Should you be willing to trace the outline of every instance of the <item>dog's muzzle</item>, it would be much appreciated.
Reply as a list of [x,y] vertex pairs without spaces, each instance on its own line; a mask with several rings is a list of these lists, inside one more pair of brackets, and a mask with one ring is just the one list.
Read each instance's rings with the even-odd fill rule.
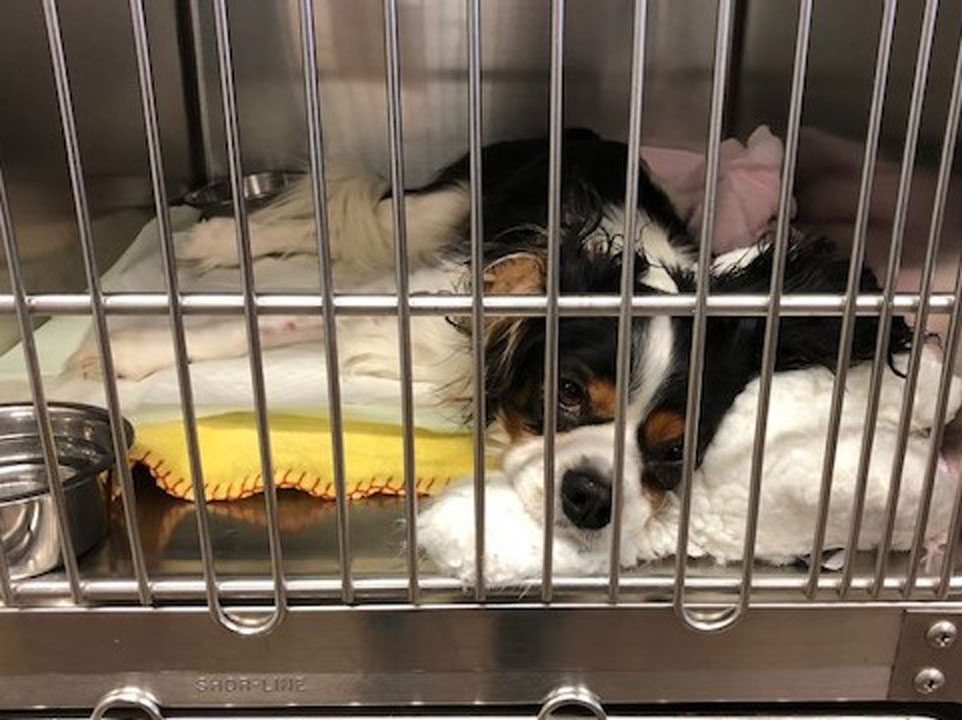
[[589,530],[596,530],[605,527],[611,521],[612,495],[610,481],[592,468],[580,468],[566,471],[563,476],[561,490],[562,509],[566,517],[578,528]]

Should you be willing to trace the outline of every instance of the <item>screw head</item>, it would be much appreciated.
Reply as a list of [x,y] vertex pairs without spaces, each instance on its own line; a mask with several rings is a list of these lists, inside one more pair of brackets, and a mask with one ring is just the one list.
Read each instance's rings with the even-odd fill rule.
[[926,695],[930,695],[939,691],[945,685],[945,676],[938,668],[930,667],[919,670],[914,679],[914,687],[919,694]]
[[958,634],[958,630],[955,624],[948,620],[940,620],[933,623],[929,628],[926,634],[926,638],[931,647],[938,649],[944,649],[950,647],[955,641]]

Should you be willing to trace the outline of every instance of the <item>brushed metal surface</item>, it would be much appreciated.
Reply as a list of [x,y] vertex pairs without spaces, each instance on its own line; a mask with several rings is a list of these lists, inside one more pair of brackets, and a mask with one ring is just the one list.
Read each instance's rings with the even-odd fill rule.
[[292,608],[288,620],[267,638],[239,638],[214,625],[205,608],[88,610],[81,617],[69,611],[0,612],[0,707],[12,709],[43,705],[92,707],[104,693],[121,686],[136,686],[153,695],[161,706],[264,705],[433,704],[485,702],[534,704],[559,685],[581,684],[607,703],[718,700],[883,699],[886,695],[903,613],[895,608],[758,609],[723,636],[691,633],[673,619],[670,607],[573,609],[521,607],[398,609],[392,607],[356,609]]
[[[467,20],[464,2],[401,2],[399,6],[400,62],[407,183],[422,183],[437,169],[468,149],[468,56],[464,30]],[[250,171],[291,167],[291,161],[306,158],[306,134],[298,43],[298,13],[295,1],[232,0],[230,10],[245,168]],[[315,0],[321,107],[326,149],[335,157],[346,157],[387,174],[389,163],[384,85],[383,16],[380,3]],[[480,17],[484,48],[482,63],[482,124],[485,142],[546,132],[548,123],[549,1],[485,0]],[[650,7],[650,44],[644,120],[646,139],[695,148],[703,147],[710,88],[714,13],[704,0],[655,0]],[[631,4],[625,0],[571,0],[566,3],[565,123],[589,125],[610,136],[628,137],[628,87],[631,63]],[[213,37],[213,17],[208,3],[193,1],[200,70],[200,92],[205,121],[208,171],[211,176],[226,176],[223,129]]]
[[[906,612],[903,619],[898,647],[893,667],[889,695],[890,699],[962,702],[962,645],[956,642],[941,643],[936,641],[940,635],[938,628],[949,622],[957,627],[962,621],[962,608],[948,608],[943,612],[922,610]],[[941,674],[942,682],[937,681]]]
[[[0,8],[0,152],[28,291],[80,290],[86,288],[49,54],[40,3],[29,0],[6,0]],[[103,271],[119,256],[147,220],[151,196],[127,4],[121,0],[71,0],[60,9],[94,228],[94,238]],[[149,20],[156,53],[164,70],[156,75],[171,187],[185,190],[192,177],[191,146],[177,30],[177,2],[149,3]],[[0,317],[0,353],[18,341],[14,318]],[[7,272],[0,272],[0,289],[8,289]],[[0,268],[6,262],[0,249]]]

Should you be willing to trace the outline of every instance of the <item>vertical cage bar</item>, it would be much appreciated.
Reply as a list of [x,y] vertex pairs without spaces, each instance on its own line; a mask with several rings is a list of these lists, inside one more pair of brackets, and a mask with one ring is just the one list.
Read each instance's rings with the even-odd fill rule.
[[236,623],[225,613],[220,604],[198,438],[196,412],[193,395],[183,316],[183,297],[180,290],[165,181],[165,176],[150,52],[144,12],[143,0],[129,0],[151,177],[160,241],[162,267],[167,295],[169,299],[168,312],[172,333],[177,377],[198,532],[198,540],[208,605],[217,622],[228,629],[243,634],[246,628]]
[[[75,604],[80,604],[83,600],[76,557],[66,509],[62,478],[59,471],[58,457],[43,386],[42,373],[37,353],[26,293],[5,185],[0,175],[0,225],[6,253],[12,293],[14,297],[29,381],[33,398],[38,429],[51,496],[55,508],[58,531],[60,535],[60,547],[69,584],[71,597]],[[44,9],[46,19],[49,11],[45,2]]]
[[[8,267],[11,290],[14,298],[22,345],[32,392],[48,478],[59,478],[57,458],[48,417],[45,429],[41,424],[41,412],[46,410],[39,364],[37,357],[25,288],[12,219],[12,214],[6,192],[6,187],[2,169],[0,164],[0,234]],[[0,538],[0,598],[6,607],[12,606],[15,600],[10,578],[5,549]],[[72,572],[68,569],[71,596],[77,605],[82,599],[76,567]],[[58,529],[63,540],[64,513],[57,511]],[[64,555],[73,557],[73,549],[61,541],[61,551]],[[52,497],[54,481],[50,480]],[[60,502],[55,496],[54,503]]]
[[625,207],[624,242],[619,309],[617,350],[615,428],[612,486],[612,533],[609,563],[609,601],[616,604],[619,598],[623,502],[626,415],[630,382],[631,363],[632,313],[631,303],[634,292],[635,262],[637,251],[638,190],[641,155],[641,138],[647,17],[647,0],[635,0],[634,11],[628,147]]
[[[924,482],[924,501],[920,505],[904,591],[907,597],[914,588],[922,556],[924,534],[928,520],[932,492],[942,444],[947,407],[951,385],[955,380],[953,369],[957,355],[962,321],[962,259],[960,257],[954,289],[954,302],[945,344],[936,411],[934,417]],[[939,213],[937,234],[941,235],[941,213],[944,209],[945,199],[943,193],[947,195],[962,109],[962,40],[960,40],[946,129],[936,193],[936,207]],[[937,597],[942,601],[948,596],[957,554],[958,539],[962,530],[962,484],[957,488],[937,590]]]
[[542,601],[550,603],[553,596],[553,557],[555,502],[555,439],[557,420],[558,366],[558,306],[561,245],[560,231],[562,178],[563,83],[565,0],[551,0],[551,39],[549,121],[549,161],[547,229],[546,308],[545,359],[543,391],[544,399],[543,425],[544,437],[544,509],[542,587]]
[[[904,465],[904,453],[908,442],[910,425],[925,339],[925,328],[928,322],[933,276],[940,246],[943,220],[955,150],[962,94],[962,44],[961,42],[957,56],[940,160],[920,287],[921,303],[915,318],[912,340],[912,346],[901,404],[897,440],[890,481],[882,539],[878,550],[872,594],[876,598],[883,587],[895,524],[899,491]],[[934,474],[930,478],[927,470],[923,480],[923,493],[917,515],[917,523],[907,576],[903,591],[908,596],[915,581],[918,567],[915,563],[919,558],[934,480]],[[942,436],[944,413],[932,430],[932,436]],[[945,398],[940,394],[937,408]]]
[[852,245],[846,289],[845,306],[840,330],[838,351],[822,466],[822,473],[811,557],[811,564],[805,592],[808,598],[813,598],[817,592],[821,570],[821,557],[823,553],[842,413],[856,319],[857,302],[864,259],[869,214],[890,59],[894,34],[897,0],[886,0],[883,9],[876,58],[872,95]]
[[812,0],[800,0],[789,112],[781,180],[769,297],[770,301],[766,319],[758,395],[756,425],[754,434],[747,516],[745,533],[740,594],[736,614],[729,618],[733,624],[748,607],[750,600],[764,463],[764,455],[773,376],[776,364],[779,333],[779,308],[784,286],[784,273],[787,254],[791,206],[805,84],[812,13]]
[[[886,368],[887,350],[891,332],[892,304],[900,262],[910,193],[931,51],[934,38],[938,5],[938,0],[927,0],[923,20],[913,82],[912,94],[895,209],[891,242],[883,294],[884,300],[880,311],[874,358],[873,359],[856,482],[856,488],[844,558],[844,565],[840,589],[843,597],[847,597],[854,574],[854,560],[860,532],[876,425],[882,378]],[[890,503],[893,490],[897,497],[899,488],[889,486]]]
[[351,565],[350,529],[346,490],[342,407],[336,322],[333,298],[334,293],[327,208],[323,140],[320,111],[317,55],[313,0],[300,0],[300,16],[302,51],[307,118],[312,191],[319,263],[320,289],[324,310],[323,314],[332,460],[336,501],[336,525],[342,588],[341,595],[345,603],[353,602],[354,594]]
[[675,558],[674,609],[682,623],[692,629],[708,632],[728,626],[724,616],[714,621],[693,617],[685,603],[688,542],[693,478],[695,466],[703,378],[707,299],[709,289],[719,158],[732,29],[732,0],[719,0],[717,14],[708,144],[706,156],[705,187],[697,276],[696,295],[688,377],[679,523]]
[[401,101],[398,15],[397,0],[384,0],[385,50],[387,77],[387,98],[395,251],[396,286],[398,301],[399,358],[401,382],[401,402],[406,531],[407,535],[408,597],[410,602],[417,604],[419,597],[418,564],[416,524],[417,502],[415,478],[414,417],[412,378],[411,324],[404,182],[402,108]]
[[482,112],[481,78],[482,66],[481,33],[481,0],[467,0],[469,122],[470,188],[471,192],[470,227],[472,282],[472,351],[474,363],[473,412],[475,554],[475,599],[480,602],[486,597],[484,570],[485,552],[485,438],[486,416],[483,294],[484,281],[482,182]]
[[[943,437],[950,387],[955,378],[953,368],[958,350],[960,322],[962,318],[962,259],[960,259],[955,286],[955,303],[949,325],[940,375],[938,397],[929,444],[926,468],[923,478],[923,492],[917,514],[912,545],[903,593],[907,599],[914,590],[924,549],[924,535],[931,507],[931,501]],[[955,551],[958,543],[948,540],[936,592],[938,598],[944,600],[947,596],[954,566]],[[962,483],[957,489],[947,537],[957,539],[962,528]],[[956,91],[960,88],[957,82]]]
[[12,293],[14,297],[22,344],[35,410],[38,429],[51,496],[55,510],[61,550],[72,600],[76,605],[84,602],[75,552],[67,514],[62,479],[60,475],[58,457],[43,386],[42,373],[37,353],[21,266],[4,179],[0,169],[0,230],[6,255]]
[[[931,435],[928,462],[925,479],[926,487],[934,480],[944,427],[943,423],[951,384],[955,379],[952,369],[956,359],[962,326],[962,258],[960,258],[954,291],[955,301],[947,335],[946,348],[940,380],[939,393],[935,424]],[[936,595],[938,599],[944,600],[948,597],[954,572],[959,538],[962,531],[962,482],[957,488],[950,521],[945,552],[942,561]],[[909,575],[912,580],[910,584],[907,579],[906,587],[911,589],[914,584],[914,580],[921,557],[921,539],[917,539],[913,545]],[[924,532],[926,518],[921,517],[921,506],[916,526],[916,538],[920,538]]]
[[0,522],[0,602],[5,607],[10,607],[14,605],[14,594],[12,589],[9,569],[6,555],[6,551],[2,543],[3,524]]
[[136,501],[127,453],[127,441],[116,381],[107,321],[103,306],[103,297],[93,236],[93,232],[85,185],[71,92],[56,0],[45,0],[43,8],[54,75],[62,128],[83,261],[90,297],[93,329],[100,356],[116,472],[119,480],[131,559],[140,603],[144,605],[151,604],[151,595],[137,518]]
[[272,612],[263,619],[245,621],[241,623],[250,634],[270,633],[283,619],[286,612],[286,593],[278,515],[276,491],[274,482],[266,404],[266,393],[256,304],[254,275],[250,244],[250,230],[247,217],[242,168],[240,136],[226,0],[214,0],[215,31],[227,145],[229,173],[237,238],[241,285],[244,303],[244,317],[247,331],[250,366],[264,497],[267,511],[268,538],[275,602]]

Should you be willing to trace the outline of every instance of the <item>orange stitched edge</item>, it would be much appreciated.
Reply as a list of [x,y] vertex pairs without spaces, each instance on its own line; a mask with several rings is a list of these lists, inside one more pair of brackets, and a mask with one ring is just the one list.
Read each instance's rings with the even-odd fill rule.
[[[185,500],[192,500],[192,484],[186,477],[179,475],[171,479],[172,470],[162,471],[165,461],[159,458],[153,463],[147,461],[153,452],[149,449],[140,454],[131,454],[128,460],[144,465],[158,486],[172,496]],[[336,497],[332,482],[326,481],[320,476],[301,471],[295,483],[288,480],[295,468],[274,469],[275,484],[279,488],[293,488],[326,501],[334,501]],[[236,492],[230,492],[235,485],[227,481],[218,482],[212,486],[208,483],[205,488],[209,501],[218,502],[243,499],[260,493],[263,489],[259,472],[255,478],[244,476]],[[403,482],[396,484],[394,474],[386,476],[373,476],[347,493],[350,500],[360,500],[378,495],[404,496]],[[452,480],[450,476],[417,477],[415,484],[417,495],[427,496],[436,483],[447,484]],[[226,484],[227,491],[221,494]],[[322,490],[316,489],[323,483]]]

